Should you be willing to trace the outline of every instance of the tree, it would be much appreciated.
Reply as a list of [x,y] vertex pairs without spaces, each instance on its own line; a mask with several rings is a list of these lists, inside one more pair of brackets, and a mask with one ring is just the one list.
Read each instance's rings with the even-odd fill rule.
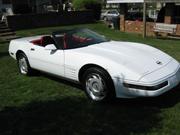
[[76,10],[92,10],[94,13],[95,19],[98,20],[100,19],[101,10],[102,6],[102,1],[100,0],[73,0],[73,5]]

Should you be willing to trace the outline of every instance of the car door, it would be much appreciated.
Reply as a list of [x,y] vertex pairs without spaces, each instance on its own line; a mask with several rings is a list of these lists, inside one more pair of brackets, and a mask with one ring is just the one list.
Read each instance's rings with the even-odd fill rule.
[[117,11],[113,10],[111,12],[110,10],[109,16],[114,17],[118,16],[119,15]]
[[44,46],[34,45],[30,48],[29,53],[29,59],[31,67],[45,72],[60,76],[64,76],[64,51],[59,49],[53,50],[46,50]]

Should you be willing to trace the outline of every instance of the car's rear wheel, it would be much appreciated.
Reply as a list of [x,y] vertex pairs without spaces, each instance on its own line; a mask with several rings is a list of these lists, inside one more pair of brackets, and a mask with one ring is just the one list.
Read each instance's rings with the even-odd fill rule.
[[33,74],[33,70],[30,66],[26,55],[23,53],[19,53],[17,58],[18,68],[20,73],[24,75],[32,75]]
[[85,90],[86,94],[92,101],[99,102],[109,101],[109,100],[114,98],[115,97],[114,90],[114,86],[110,76],[109,76],[107,72],[100,68],[91,68],[87,69],[83,76],[83,86]]

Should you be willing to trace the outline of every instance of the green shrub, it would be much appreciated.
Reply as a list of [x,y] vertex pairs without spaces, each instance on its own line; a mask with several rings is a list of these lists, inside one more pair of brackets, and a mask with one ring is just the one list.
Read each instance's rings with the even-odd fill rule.
[[73,5],[76,10],[82,10],[87,9],[87,6],[90,5],[94,5],[98,4],[96,5],[101,4],[101,0],[73,0]]
[[92,10],[94,12],[94,16],[96,20],[99,20],[100,18],[102,3],[102,1],[100,0],[73,0],[73,5],[76,10]]

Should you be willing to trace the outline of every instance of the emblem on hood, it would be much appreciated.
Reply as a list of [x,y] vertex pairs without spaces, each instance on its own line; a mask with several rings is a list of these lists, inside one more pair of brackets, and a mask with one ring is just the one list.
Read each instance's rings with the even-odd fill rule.
[[160,65],[164,64],[160,61],[157,61],[155,62],[159,65]]

